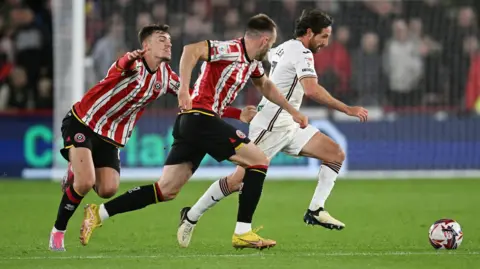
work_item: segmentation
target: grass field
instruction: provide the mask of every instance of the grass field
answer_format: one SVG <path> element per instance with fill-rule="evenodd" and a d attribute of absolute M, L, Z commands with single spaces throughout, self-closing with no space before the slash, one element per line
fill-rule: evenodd
<path fill-rule="evenodd" d="M 278 241 L 277 247 L 262 252 L 248 249 L 237 251 L 231 247 L 231 239 L 236 217 L 237 199 L 236 195 L 222 202 L 201 219 L 189 248 L 184 250 L 176 245 L 176 233 L 180 207 L 191 205 L 208 186 L 211 182 L 189 182 L 176 201 L 152 206 L 140 211 L 117 216 L 107 221 L 102 228 L 98 229 L 87 247 L 81 246 L 77 240 L 83 210 L 78 210 L 71 221 L 66 237 L 67 253 L 52 253 L 48 251 L 48 237 L 53 223 L 61 193 L 58 184 L 49 182 L 0 181 L 0 208 L 1 212 L 0 231 L 0 268 L 175 268 L 340 268 L 344 269 L 353 268 L 480 268 L 480 235 L 478 209 L 480 202 L 480 180 L 417 180 L 395 181 L 345 181 L 339 180 L 327 205 L 328 210 L 347 225 L 343 231 L 332 231 L 317 227 L 305 226 L 302 219 L 316 183 L 312 181 L 267 181 L 254 223 L 265 227 L 260 234 Z M 455 218 L 462 226 L 465 236 L 460 249 L 451 251 L 434 251 L 427 241 L 428 228 L 436 219 L 445 218 Z M 101 202 L 92 192 L 83 202 Z M 121 192 L 138 184 L 123 183 Z"/>

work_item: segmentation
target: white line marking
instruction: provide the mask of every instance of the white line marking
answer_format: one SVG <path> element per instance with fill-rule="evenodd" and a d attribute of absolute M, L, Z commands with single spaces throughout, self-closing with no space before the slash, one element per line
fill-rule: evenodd
<path fill-rule="evenodd" d="M 29 256 L 9 257 L 1 257 L 0 260 L 52 260 L 75 259 L 91 259 L 89 260 L 103 259 L 107 260 L 112 259 L 145 259 L 168 258 L 220 258 L 224 257 L 229 258 L 262 256 L 273 256 L 280 255 L 280 253 L 253 253 L 251 254 L 202 254 L 180 255 L 99 255 L 91 256 L 93 255 L 81 256 L 35 256 L 27 257 Z M 343 252 L 321 253 L 295 253 L 294 255 L 298 257 L 321 256 L 427 256 L 440 255 L 467 256 L 480 255 L 480 252 L 466 252 L 444 251 L 434 251 L 430 252 Z"/>

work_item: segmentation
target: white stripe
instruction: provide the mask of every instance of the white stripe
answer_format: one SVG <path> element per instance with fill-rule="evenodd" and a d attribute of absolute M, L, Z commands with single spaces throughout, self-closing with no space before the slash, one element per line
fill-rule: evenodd
<path fill-rule="evenodd" d="M 126 88 L 129 84 L 133 82 L 136 78 L 135 76 L 131 77 L 128 77 L 120 81 L 116 86 L 116 87 L 111 90 L 108 91 L 97 100 L 90 108 L 85 114 L 85 115 L 82 119 L 82 121 L 88 125 L 90 121 L 94 114 L 98 112 L 98 110 L 102 108 L 110 99 L 111 97 L 115 95 L 119 92 Z"/>
<path fill-rule="evenodd" d="M 129 140 L 128 134 L 133 131 L 133 128 L 135 128 L 135 119 L 137 116 L 138 112 L 140 112 L 140 110 L 135 111 L 131 116 L 130 114 L 130 120 L 129 118 L 128 123 L 123 130 L 122 139 L 122 144 L 125 145 L 127 144 L 128 138 Z"/>
<path fill-rule="evenodd" d="M 162 85 L 161 94 L 158 96 L 166 94 L 167 90 L 169 86 L 169 79 L 170 81 L 169 73 L 166 67 L 166 64 L 164 63 L 162 63 L 162 69 L 161 67 L 162 77 Z"/>
<path fill-rule="evenodd" d="M 239 89 L 236 94 L 238 94 L 238 92 L 242 90 L 245 86 L 245 85 L 249 79 L 251 74 L 255 68 L 250 68 L 245 77 L 244 77 L 242 82 L 239 88 Z"/>
<path fill-rule="evenodd" d="M 248 65 L 243 64 L 239 69 L 237 74 L 236 75 L 236 79 L 235 81 L 230 88 L 229 88 L 226 96 L 222 102 L 221 106 L 219 110 L 219 114 L 222 115 L 224 110 L 227 105 L 229 101 L 232 97 L 232 95 L 235 95 L 233 98 L 235 98 L 236 97 L 236 89 L 240 83 L 241 84 L 244 80 L 243 73 L 245 69 Z"/>
<path fill-rule="evenodd" d="M 153 89 L 153 85 L 156 81 L 156 75 L 154 74 L 151 79 L 149 84 L 142 98 L 138 102 L 132 103 L 131 107 L 116 119 L 112 124 L 109 131 L 109 137 L 113 139 L 119 124 L 121 120 L 123 120 L 126 116 L 130 116 L 134 111 L 137 111 L 144 106 L 146 101 L 154 94 Z M 125 144 L 126 137 L 122 135 L 122 143 L 120 144 Z M 126 124 L 130 125 L 130 122 L 126 123 Z M 131 120 L 131 116 L 130 119 L 128 120 Z"/>
<path fill-rule="evenodd" d="M 235 62 L 234 62 L 229 65 L 225 67 L 221 74 L 216 86 L 215 85 L 215 90 L 214 101 L 212 107 L 212 111 L 217 112 L 218 108 L 220 104 L 220 94 L 224 88 L 226 83 L 231 76 L 231 74 L 235 71 L 237 63 Z"/>
<path fill-rule="evenodd" d="M 96 125 L 94 130 L 95 132 L 100 134 L 101 132 L 102 127 L 107 123 L 108 118 L 112 116 L 115 112 L 132 98 L 134 97 L 140 92 L 144 85 L 146 81 L 147 72 L 144 67 L 143 69 L 143 73 L 141 77 L 139 78 L 137 77 L 138 82 L 136 86 L 124 99 L 119 102 L 115 104 L 103 115 L 101 119 Z"/>
<path fill-rule="evenodd" d="M 273 253 L 258 252 L 250 254 L 202 254 L 180 255 L 158 254 L 160 255 L 89 255 L 81 256 L 77 255 L 73 256 L 58 256 L 54 255 L 50 256 L 28 256 L 6 257 L 0 257 L 0 260 L 54 260 L 79 259 L 100 260 L 123 259 L 146 259 L 169 258 L 222 258 L 220 257 L 231 258 L 258 257 L 263 257 L 267 256 L 274 257 L 280 255 L 279 253 Z M 480 252 L 466 252 L 444 251 L 430 251 L 426 252 L 320 252 L 298 253 L 292 254 L 297 257 L 338 257 L 353 256 L 374 257 L 397 256 L 476 256 L 480 255 Z"/>
<path fill-rule="evenodd" d="M 128 140 L 128 136 L 129 132 L 133 129 L 135 125 L 134 123 L 137 113 L 138 115 L 139 110 L 136 111 L 130 115 L 130 119 L 129 119 L 127 124 L 126 124 L 122 134 L 122 143 L 120 144 L 126 145 L 126 144 Z"/>

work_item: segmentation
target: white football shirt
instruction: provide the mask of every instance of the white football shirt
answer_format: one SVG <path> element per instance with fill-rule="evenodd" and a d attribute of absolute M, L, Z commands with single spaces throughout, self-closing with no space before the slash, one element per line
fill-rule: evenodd
<path fill-rule="evenodd" d="M 289 40 L 276 47 L 271 49 L 268 53 L 268 59 L 271 65 L 269 77 L 279 90 L 294 108 L 299 109 L 301 105 L 304 94 L 304 90 L 299 80 L 305 77 L 317 77 L 314 65 L 314 60 L 312 52 L 308 49 L 298 40 Z M 264 96 L 257 108 L 258 112 L 250 124 L 256 127 L 259 127 L 268 131 L 285 131 L 295 128 L 297 125 L 289 113 L 283 110 L 277 105 L 269 101 Z"/>

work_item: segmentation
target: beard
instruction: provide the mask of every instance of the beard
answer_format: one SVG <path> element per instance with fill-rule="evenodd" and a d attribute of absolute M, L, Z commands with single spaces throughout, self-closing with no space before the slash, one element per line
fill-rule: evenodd
<path fill-rule="evenodd" d="M 255 60 L 262 61 L 265 59 L 268 53 L 269 49 L 267 48 L 259 52 L 255 58 Z"/>
<path fill-rule="evenodd" d="M 171 57 L 167 56 L 163 56 L 165 57 L 159 57 L 160 61 L 165 62 L 170 62 L 171 61 Z"/>

